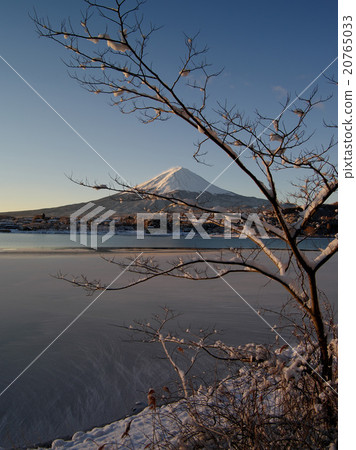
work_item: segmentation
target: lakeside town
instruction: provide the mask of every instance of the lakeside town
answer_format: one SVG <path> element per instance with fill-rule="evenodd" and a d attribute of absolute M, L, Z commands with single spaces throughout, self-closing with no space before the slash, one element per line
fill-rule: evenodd
<path fill-rule="evenodd" d="M 0 232 L 4 233 L 19 232 L 62 233 L 69 233 L 70 229 L 71 221 L 69 216 L 55 217 L 48 217 L 43 213 L 32 216 L 16 217 L 6 214 L 0 214 Z M 304 236 L 334 236 L 337 232 L 337 203 L 324 205 L 316 212 L 303 232 Z M 134 214 L 127 216 L 113 216 L 99 224 L 97 228 L 99 232 L 105 232 L 109 230 L 110 225 L 114 220 L 115 226 L 115 233 L 128 232 L 137 230 L 137 218 Z M 205 231 L 216 234 L 221 234 L 224 232 L 223 228 L 214 218 L 214 214 L 213 213 L 203 225 Z M 283 210 L 287 222 L 292 223 L 296 221 L 300 212 L 303 211 L 298 207 L 290 207 Z M 259 217 L 271 225 L 277 225 L 277 219 L 272 211 L 265 210 L 258 214 Z M 195 227 L 182 213 L 180 223 L 180 231 L 184 232 L 188 232 Z M 145 221 L 145 231 L 160 227 L 160 221 L 156 219 Z M 167 214 L 167 229 L 168 233 L 172 233 L 173 223 L 172 214 Z M 86 225 L 90 229 L 91 224 L 94 219 L 88 221 Z M 243 227 L 242 220 L 240 224 L 236 223 L 238 229 Z M 80 219 L 77 219 L 77 224 L 78 230 L 80 225 Z"/>

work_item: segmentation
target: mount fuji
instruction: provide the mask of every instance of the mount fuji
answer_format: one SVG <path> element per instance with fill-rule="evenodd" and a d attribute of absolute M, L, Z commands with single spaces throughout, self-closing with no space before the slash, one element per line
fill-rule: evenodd
<path fill-rule="evenodd" d="M 134 190 L 142 191 L 169 196 L 186 201 L 191 204 L 202 205 L 213 210 L 236 212 L 264 207 L 268 207 L 269 201 L 260 198 L 244 196 L 221 188 L 210 183 L 202 177 L 183 167 L 176 167 L 168 170 L 143 183 L 135 186 L 132 191 L 114 194 L 94 201 L 95 205 L 116 211 L 119 216 L 133 215 L 139 212 L 157 212 L 163 209 L 167 212 L 172 211 L 179 211 L 181 207 L 167 200 L 158 198 L 151 198 L 142 200 Z M 58 207 L 27 211 L 19 211 L 6 213 L 15 217 L 31 216 L 44 213 L 47 217 L 56 217 L 69 216 L 87 203 L 80 203 Z"/>

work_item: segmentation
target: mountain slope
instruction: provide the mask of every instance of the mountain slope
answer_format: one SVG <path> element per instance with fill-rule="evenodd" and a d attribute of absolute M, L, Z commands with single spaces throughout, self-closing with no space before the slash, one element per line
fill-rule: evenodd
<path fill-rule="evenodd" d="M 145 191 L 169 196 L 170 195 L 178 199 L 184 200 L 193 205 L 197 204 L 212 209 L 222 211 L 239 211 L 254 208 L 266 207 L 270 204 L 264 199 L 253 197 L 248 197 L 225 190 L 214 185 L 209 186 L 210 183 L 203 178 L 187 169 L 181 167 L 177 167 L 166 171 L 147 181 L 135 187 Z M 116 211 L 118 215 L 133 215 L 140 212 L 157 212 L 163 209 L 166 211 L 179 211 L 180 207 L 176 205 L 172 205 L 170 201 L 158 198 L 140 199 L 137 193 L 131 192 L 113 194 L 94 201 L 96 206 L 102 206 L 106 209 L 111 209 Z M 54 217 L 69 216 L 87 203 L 80 203 L 78 204 L 71 204 L 59 207 L 48 208 L 44 208 L 36 210 L 18 211 L 5 213 L 0 213 L 17 217 L 32 216 L 43 213 L 48 217 Z M 196 200 L 199 194 L 201 194 L 198 200 Z"/>

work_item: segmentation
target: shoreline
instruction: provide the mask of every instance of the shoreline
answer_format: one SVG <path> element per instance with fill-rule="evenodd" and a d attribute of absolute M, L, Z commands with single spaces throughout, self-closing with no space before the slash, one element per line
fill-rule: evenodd
<path fill-rule="evenodd" d="M 215 248 L 183 247 L 174 247 L 170 248 L 164 247 L 125 247 L 101 248 L 97 250 L 90 248 L 48 248 L 45 247 L 41 248 L 34 248 L 14 249 L 8 248 L 0 249 L 0 256 L 17 255 L 45 255 L 50 256 L 73 255 L 83 256 L 88 255 L 100 255 L 103 253 L 117 254 L 124 253 L 135 253 L 139 252 L 164 254 L 169 253 L 179 253 L 177 254 L 196 252 L 212 252 L 214 253 L 224 251 L 230 251 L 229 247 Z M 271 247 L 270 250 L 277 251 L 288 251 L 288 248 L 275 248 Z M 303 249 L 303 252 L 317 252 L 321 250 L 315 248 L 313 249 Z M 253 248 L 239 248 L 243 251 L 251 251 L 256 250 Z"/>
<path fill-rule="evenodd" d="M 54 255 L 78 255 L 82 256 L 87 255 L 99 255 L 103 253 L 110 253 L 114 254 L 127 253 L 136 253 L 142 251 L 148 253 L 158 253 L 162 254 L 169 253 L 190 253 L 193 251 L 218 252 L 225 250 L 229 251 L 229 248 L 208 248 L 186 247 L 182 248 L 152 247 L 122 247 L 120 248 L 101 248 L 97 250 L 89 248 L 40 248 L 18 249 L 0 249 L 0 255 Z M 246 251 L 251 249 L 242 249 Z"/>

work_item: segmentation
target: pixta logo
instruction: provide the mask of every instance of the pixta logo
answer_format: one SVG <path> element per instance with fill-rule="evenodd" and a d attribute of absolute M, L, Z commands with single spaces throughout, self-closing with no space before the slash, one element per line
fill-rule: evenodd
<path fill-rule="evenodd" d="M 105 208 L 101 206 L 95 207 L 96 206 L 95 204 L 90 202 L 70 215 L 70 240 L 74 242 L 78 242 L 83 245 L 94 249 L 98 249 L 98 237 L 100 236 L 101 243 L 105 242 L 115 234 L 115 221 L 111 220 L 108 224 L 108 220 L 113 214 L 117 213 L 113 210 L 105 210 Z M 104 235 L 98 235 L 98 229 L 99 225 L 106 223 L 109 229 Z"/>
<path fill-rule="evenodd" d="M 182 223 L 182 218 L 181 213 L 173 213 L 171 226 L 172 230 L 171 234 L 173 239 L 182 239 L 182 224 L 187 223 L 191 225 L 187 234 L 183 233 L 183 239 L 191 239 L 198 235 L 204 239 L 211 239 L 210 234 L 204 229 L 203 225 L 209 222 L 217 224 L 219 222 L 219 227 L 223 232 L 224 239 L 230 239 L 236 235 L 241 239 L 245 239 L 253 236 L 265 239 L 269 238 L 258 214 L 252 213 L 246 216 L 239 213 L 228 213 L 224 214 L 218 213 L 214 213 L 212 218 L 212 213 L 204 213 L 199 218 L 190 212 L 184 214 L 184 219 Z M 137 239 L 144 239 L 146 234 L 153 235 L 168 235 L 168 218 L 167 213 L 137 213 Z M 147 226 L 147 222 L 151 222 L 155 220 L 157 227 Z M 233 222 L 238 226 L 232 226 Z M 234 229 L 233 235 L 232 228 Z"/>

